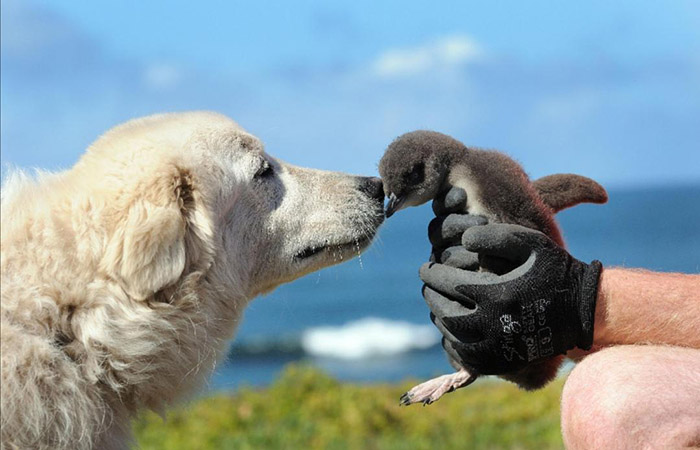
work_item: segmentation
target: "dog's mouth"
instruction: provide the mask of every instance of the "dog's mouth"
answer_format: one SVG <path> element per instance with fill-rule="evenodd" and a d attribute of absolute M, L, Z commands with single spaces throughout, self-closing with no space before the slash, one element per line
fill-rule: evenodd
<path fill-rule="evenodd" d="M 324 251 L 327 247 L 325 244 L 320 246 L 311 246 L 307 247 L 301 251 L 294 255 L 294 258 L 298 260 L 305 259 Z"/>
<path fill-rule="evenodd" d="M 372 238 L 368 236 L 359 237 L 345 243 L 335 244 L 326 243 L 322 244 L 308 246 L 295 254 L 293 258 L 297 261 L 305 260 L 322 253 L 330 253 L 339 257 L 341 257 L 353 251 L 358 255 L 371 243 Z"/>

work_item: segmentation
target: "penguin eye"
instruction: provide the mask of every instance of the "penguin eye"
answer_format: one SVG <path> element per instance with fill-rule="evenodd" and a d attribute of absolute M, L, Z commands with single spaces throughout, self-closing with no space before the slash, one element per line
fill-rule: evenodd
<path fill-rule="evenodd" d="M 424 179 L 424 163 L 421 162 L 415 165 L 412 169 L 406 176 L 406 180 L 409 185 L 415 185 L 421 183 Z"/>

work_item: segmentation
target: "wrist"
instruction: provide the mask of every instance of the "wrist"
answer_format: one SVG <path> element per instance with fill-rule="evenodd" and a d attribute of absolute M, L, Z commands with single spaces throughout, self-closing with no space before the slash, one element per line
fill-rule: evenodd
<path fill-rule="evenodd" d="M 578 309 L 580 322 L 580 328 L 579 337 L 575 346 L 585 350 L 591 349 L 594 339 L 594 324 L 596 324 L 596 314 L 601 282 L 602 264 L 599 260 L 594 260 L 589 264 L 585 264 L 581 281 L 580 291 L 581 295 L 579 299 Z"/>
<path fill-rule="evenodd" d="M 598 294 L 596 304 L 594 334 L 594 344 L 597 346 L 604 346 L 609 344 L 608 332 L 607 307 L 610 290 L 611 269 L 607 268 L 601 271 Z"/>

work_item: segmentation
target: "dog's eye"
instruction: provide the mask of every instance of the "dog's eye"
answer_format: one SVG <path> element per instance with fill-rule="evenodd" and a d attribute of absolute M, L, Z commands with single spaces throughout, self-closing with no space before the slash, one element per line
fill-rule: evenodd
<path fill-rule="evenodd" d="M 273 175 L 274 171 L 273 167 L 266 161 L 264 161 L 264 162 L 255 174 L 254 177 L 255 179 L 265 178 L 269 177 Z"/>

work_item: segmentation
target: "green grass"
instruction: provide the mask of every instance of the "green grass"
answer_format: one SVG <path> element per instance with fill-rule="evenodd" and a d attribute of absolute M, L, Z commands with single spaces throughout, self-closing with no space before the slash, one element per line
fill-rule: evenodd
<path fill-rule="evenodd" d="M 559 424 L 559 401 L 563 381 L 559 379 L 541 391 L 528 393 L 519 390 L 513 385 L 500 382 L 482 382 L 448 395 L 435 404 L 427 406 L 398 407 L 399 396 L 415 383 L 411 381 L 389 385 L 359 385 L 339 382 L 314 368 L 290 365 L 275 383 L 264 389 L 244 388 L 232 394 L 218 394 L 169 411 L 165 420 L 153 413 L 145 413 L 134 423 L 138 446 L 143 449 L 363 449 L 562 449 Z"/>

